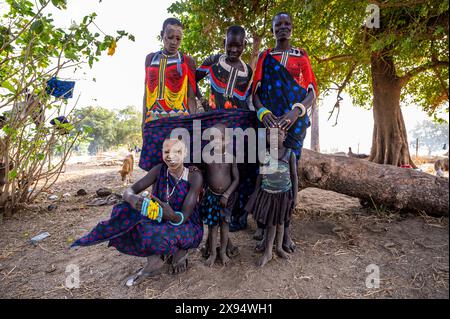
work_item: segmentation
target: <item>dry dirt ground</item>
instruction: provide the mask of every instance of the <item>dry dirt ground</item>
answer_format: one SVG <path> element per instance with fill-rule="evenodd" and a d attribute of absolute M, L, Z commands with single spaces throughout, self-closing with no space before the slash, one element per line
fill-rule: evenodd
<path fill-rule="evenodd" d="M 118 166 L 103 166 L 91 161 L 90 164 L 71 164 L 53 189 L 55 195 L 72 194 L 57 202 L 58 208 L 48 212 L 47 207 L 51 202 L 45 193 L 39 202 L 4 220 L 0 227 L 0 298 L 449 298 L 449 241 L 448 218 L 435 218 L 424 215 L 393 215 L 388 212 L 363 209 L 357 199 L 332 192 L 310 188 L 300 192 L 300 204 L 294 215 L 291 232 L 298 249 L 288 261 L 275 258 L 260 270 L 255 265 L 258 254 L 254 252 L 255 242 L 252 238 L 256 225 L 250 220 L 249 229 L 231 234 L 234 243 L 239 246 L 240 255 L 234 258 L 231 266 L 225 268 L 218 264 L 211 268 L 204 267 L 199 249 L 190 252 L 189 271 L 175 276 L 164 273 L 157 277 L 150 278 L 137 287 L 128 288 L 123 284 L 127 278 L 144 264 L 145 259 L 120 254 L 113 248 L 107 248 L 106 243 L 90 247 L 68 250 L 70 244 L 110 214 L 111 206 L 91 207 L 86 206 L 99 187 L 109 187 L 120 194 L 124 188 L 119 179 Z M 80 288 L 70 289 L 66 286 L 74 272 L 70 265 L 79 267 Z M 373 284 L 366 276 L 375 275 L 370 265 L 376 265 L 379 270 L 379 287 L 366 288 L 366 281 Z M 52 235 L 34 246 L 29 239 L 45 230 Z M 74 196 L 79 188 L 84 188 L 89 194 L 82 197 Z M 134 179 L 145 174 L 139 169 L 135 169 Z"/>

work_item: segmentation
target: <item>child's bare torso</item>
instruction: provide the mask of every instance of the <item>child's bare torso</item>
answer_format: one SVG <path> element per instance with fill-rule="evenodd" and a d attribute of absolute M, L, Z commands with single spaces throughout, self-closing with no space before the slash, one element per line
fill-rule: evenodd
<path fill-rule="evenodd" d="M 219 194 L 223 194 L 230 186 L 232 182 L 232 163 L 211 163 L 206 165 L 207 177 L 207 183 L 210 189 L 214 192 Z"/>

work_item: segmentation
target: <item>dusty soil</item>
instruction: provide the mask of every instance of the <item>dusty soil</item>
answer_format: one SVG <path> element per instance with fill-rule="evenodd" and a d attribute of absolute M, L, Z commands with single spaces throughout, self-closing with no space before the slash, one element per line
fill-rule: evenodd
<path fill-rule="evenodd" d="M 363 209 L 357 199 L 332 192 L 312 188 L 300 191 L 300 202 L 291 224 L 291 232 L 298 249 L 288 261 L 275 258 L 261 269 L 254 266 L 258 254 L 254 252 L 255 242 L 252 238 L 255 228 L 252 220 L 247 230 L 231 234 L 234 243 L 239 246 L 240 255 L 234 258 L 231 266 L 225 268 L 218 264 L 211 268 L 204 267 L 199 249 L 190 252 L 190 266 L 188 272 L 178 275 L 163 274 L 147 280 L 137 287 L 127 288 L 124 284 L 126 279 L 144 264 L 145 259 L 120 254 L 113 248 L 107 248 L 106 243 L 68 251 L 69 244 L 110 215 L 111 206 L 91 207 L 86 206 L 99 187 L 109 187 L 120 194 L 124 189 L 118 174 L 119 165 L 102 166 L 94 162 L 86 164 L 71 164 L 54 189 L 54 194 L 61 195 L 67 193 L 72 195 L 57 202 L 58 208 L 48 212 L 47 207 L 51 202 L 44 193 L 39 203 L 29 206 L 0 224 L 0 298 L 449 298 L 449 241 L 448 218 L 435 218 L 424 215 L 398 215 L 387 212 Z M 378 288 L 366 288 L 366 278 L 371 274 L 365 270 L 371 263 L 379 267 L 380 283 Z M 72 272 L 68 265 L 79 266 L 80 288 L 68 289 L 65 281 Z M 34 246 L 29 239 L 45 230 L 52 235 Z M 89 194 L 81 197 L 74 196 L 79 188 L 84 188 Z M 133 179 L 145 174 L 138 168 Z"/>

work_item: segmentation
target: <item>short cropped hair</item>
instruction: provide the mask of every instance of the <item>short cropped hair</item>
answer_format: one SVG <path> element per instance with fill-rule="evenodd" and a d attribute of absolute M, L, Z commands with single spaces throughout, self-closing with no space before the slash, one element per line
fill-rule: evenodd
<path fill-rule="evenodd" d="M 280 12 L 276 14 L 275 14 L 272 19 L 272 25 L 276 17 L 280 16 L 281 15 L 287 15 L 290 19 L 292 23 L 292 16 L 287 12 Z"/>
<path fill-rule="evenodd" d="M 246 35 L 245 29 L 241 26 L 237 25 L 233 25 L 233 26 L 228 27 L 226 34 L 227 36 L 231 34 L 232 35 L 242 35 L 244 39 Z"/>
<path fill-rule="evenodd" d="M 181 26 L 179 27 L 183 28 L 183 26 L 181 22 L 177 19 L 172 17 L 171 18 L 167 18 L 163 23 L 162 29 L 163 33 L 168 25 Z"/>

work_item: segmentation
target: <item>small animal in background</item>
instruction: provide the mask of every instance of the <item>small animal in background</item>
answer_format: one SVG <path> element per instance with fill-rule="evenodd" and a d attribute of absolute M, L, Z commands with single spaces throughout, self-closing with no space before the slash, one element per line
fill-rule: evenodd
<path fill-rule="evenodd" d="M 369 157 L 369 155 L 363 154 L 357 154 L 352 152 L 352 148 L 350 146 L 349 148 L 349 152 L 346 154 L 350 157 L 356 158 L 365 159 Z"/>
<path fill-rule="evenodd" d="M 134 162 L 134 158 L 132 154 L 128 154 L 123 161 L 122 168 L 119 172 L 121 176 L 122 180 L 125 186 L 128 183 L 126 182 L 131 183 L 132 181 L 132 175 Z"/>
<path fill-rule="evenodd" d="M 447 158 L 443 159 L 441 159 L 437 160 L 434 164 L 435 172 L 436 170 L 436 175 L 441 177 L 444 176 L 444 171 L 449 171 L 449 159 Z"/>

